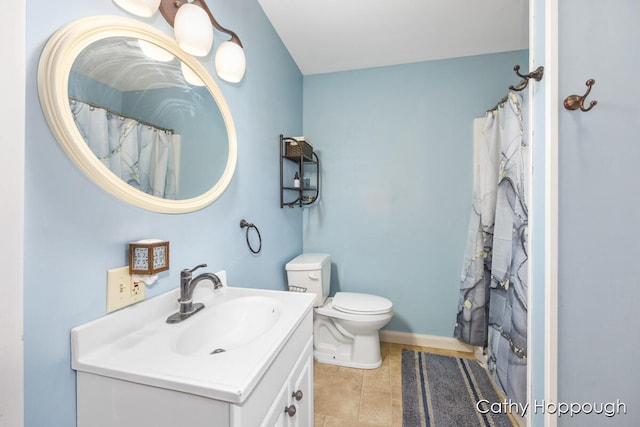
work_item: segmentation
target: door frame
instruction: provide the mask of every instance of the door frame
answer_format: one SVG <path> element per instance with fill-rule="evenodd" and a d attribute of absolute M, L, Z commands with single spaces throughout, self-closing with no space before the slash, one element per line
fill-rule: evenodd
<path fill-rule="evenodd" d="M 0 68 L 0 77 L 3 82 L 12 82 L 5 86 L 7 96 L 0 106 L 0 125 L 4 131 L 3 151 L 8 159 L 0 170 L 0 180 L 5 184 L 1 186 L 0 195 L 4 203 L 0 218 L 3 239 L 0 245 L 0 254 L 3 270 L 3 279 L 0 283 L 0 291 L 4 297 L 0 299 L 0 335 L 3 341 L 3 349 L 0 353 L 0 417 L 5 425 L 24 426 L 24 368 L 23 313 L 24 309 L 23 298 L 24 282 L 23 277 L 24 227 L 25 133 L 26 99 L 26 0 L 18 0 L 4 3 L 6 17 L 10 17 L 0 28 L 0 38 L 11 41 L 3 48 L 4 63 L 10 66 Z"/>
<path fill-rule="evenodd" d="M 544 65 L 542 90 L 536 92 L 536 84 L 530 85 L 529 131 L 527 135 L 535 150 L 544 150 L 543 160 L 536 156 L 537 162 L 531 172 L 531 199 L 544 206 L 532 205 L 530 214 L 533 219 L 530 234 L 536 245 L 529 244 L 529 254 L 536 250 L 529 269 L 529 300 L 528 345 L 530 357 L 527 369 L 528 399 L 529 407 L 525 418 L 528 426 L 540 425 L 557 427 L 557 415 L 547 412 L 536 412 L 536 406 L 542 403 L 538 399 L 542 398 L 545 403 L 557 403 L 558 329 L 558 138 L 558 114 L 559 108 L 558 79 L 558 0 L 529 0 L 529 65 L 531 70 L 540 65 Z M 535 118 L 536 102 L 543 104 L 543 119 Z M 542 390 L 534 390 L 533 379 L 542 376 Z M 533 335 L 539 336 L 538 331 L 542 331 L 542 341 L 534 341 Z M 543 351 L 534 351 L 538 345 L 543 345 Z M 533 287 L 543 288 L 533 293 Z M 541 246 L 541 251 L 537 250 L 537 245 Z M 532 314 L 537 320 L 532 321 Z"/>
<path fill-rule="evenodd" d="M 545 143 L 545 278 L 545 349 L 544 396 L 545 402 L 558 402 L 557 390 L 558 342 L 558 199 L 558 146 L 559 138 L 558 123 L 560 99 L 558 88 L 559 75 L 558 70 L 558 0 L 545 0 L 544 36 L 545 40 L 545 129 L 544 137 Z M 545 412 L 544 419 L 544 426 L 557 427 L 557 415 Z"/>

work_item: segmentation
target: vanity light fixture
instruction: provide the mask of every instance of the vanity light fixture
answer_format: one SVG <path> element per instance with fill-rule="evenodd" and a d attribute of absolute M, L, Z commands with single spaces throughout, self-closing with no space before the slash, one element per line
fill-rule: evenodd
<path fill-rule="evenodd" d="M 210 51 L 213 41 L 213 32 L 212 25 L 217 30 L 229 35 L 230 39 L 221 43 L 216 52 L 214 63 L 217 75 L 222 79 L 232 83 L 241 82 L 246 69 L 246 60 L 241 42 L 236 33 L 221 26 L 214 17 L 204 0 L 113 0 L 116 5 L 135 15 L 143 17 L 150 17 L 159 9 L 163 17 L 174 29 L 174 34 L 179 47 L 186 52 L 195 56 L 206 56 Z"/>

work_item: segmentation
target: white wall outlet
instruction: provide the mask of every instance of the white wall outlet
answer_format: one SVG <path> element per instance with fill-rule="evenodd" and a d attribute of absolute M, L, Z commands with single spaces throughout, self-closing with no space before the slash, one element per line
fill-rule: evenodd
<path fill-rule="evenodd" d="M 107 313 L 135 303 L 145 299 L 145 295 L 146 287 L 144 283 L 134 282 L 129 272 L 129 265 L 124 267 L 113 269 L 107 271 Z"/>

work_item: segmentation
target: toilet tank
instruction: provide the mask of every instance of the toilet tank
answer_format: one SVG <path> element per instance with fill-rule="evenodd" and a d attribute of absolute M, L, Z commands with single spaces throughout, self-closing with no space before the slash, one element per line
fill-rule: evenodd
<path fill-rule="evenodd" d="M 293 259 L 286 264 L 285 268 L 287 272 L 288 285 L 294 289 L 301 288 L 306 292 L 316 294 L 316 298 L 314 304 L 314 308 L 323 305 L 329 293 L 330 287 L 331 259 L 330 254 L 314 253 L 306 253 L 298 256 Z"/>

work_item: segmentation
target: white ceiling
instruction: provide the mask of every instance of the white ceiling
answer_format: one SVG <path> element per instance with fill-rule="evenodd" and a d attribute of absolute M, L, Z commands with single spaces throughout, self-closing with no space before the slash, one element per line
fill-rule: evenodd
<path fill-rule="evenodd" d="M 257 0 L 260 4 L 301 71 L 305 75 L 374 67 L 524 49 L 528 48 L 528 0 L 292 0 Z"/>

